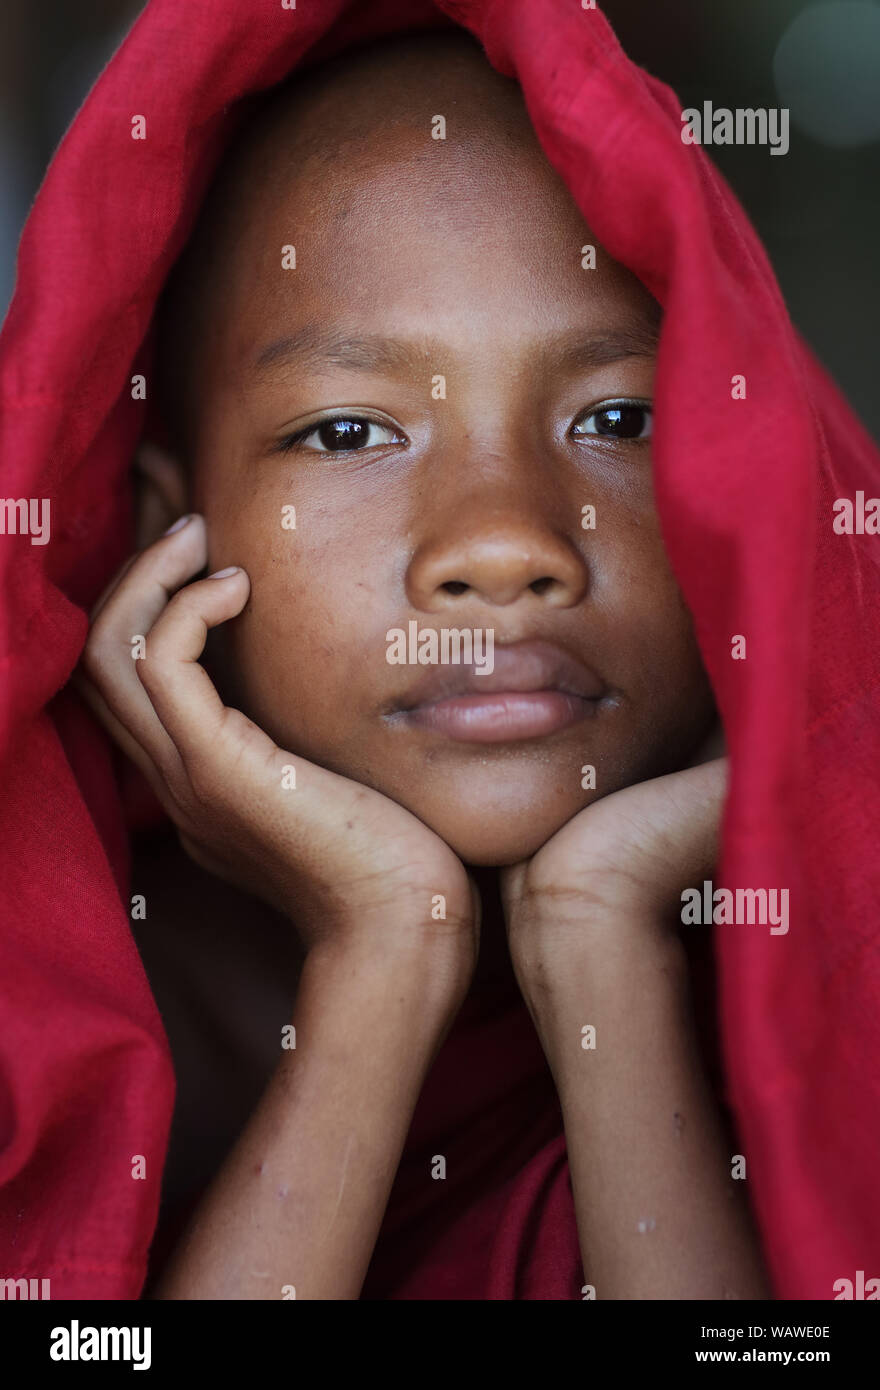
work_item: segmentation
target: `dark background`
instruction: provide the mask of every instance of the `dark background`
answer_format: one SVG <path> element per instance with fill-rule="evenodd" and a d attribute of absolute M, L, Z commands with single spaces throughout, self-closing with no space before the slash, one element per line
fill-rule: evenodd
<path fill-rule="evenodd" d="M 789 154 L 772 157 L 767 146 L 713 147 L 711 154 L 737 192 L 768 249 L 793 318 L 874 434 L 880 438 L 880 357 L 874 345 L 880 329 L 880 235 L 880 0 L 605 0 L 602 5 L 630 57 L 674 88 L 684 106 L 764 107 L 789 106 L 791 114 Z M 143 6 L 138 0 L 1 0 L 0 23 L 0 310 L 4 311 L 12 291 L 16 242 L 29 206 L 58 141 L 100 71 Z"/>

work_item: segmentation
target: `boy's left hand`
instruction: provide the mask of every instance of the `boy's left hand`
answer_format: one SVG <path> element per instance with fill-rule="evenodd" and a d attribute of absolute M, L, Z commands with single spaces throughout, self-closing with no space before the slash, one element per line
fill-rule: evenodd
<path fill-rule="evenodd" d="M 680 918 L 680 891 L 713 875 L 728 766 L 717 748 L 701 752 L 712 760 L 614 792 L 575 815 L 527 862 L 503 871 L 502 890 L 513 967 L 548 1062 L 560 1101 L 584 1276 L 599 1299 L 767 1299 L 773 1296 L 743 1184 L 732 1181 L 731 1144 L 739 1144 L 725 1124 L 701 1052 L 687 951 L 674 923 Z"/>
<path fill-rule="evenodd" d="M 501 871 L 501 884 L 510 950 L 520 981 L 539 973 L 545 985 L 558 973 L 604 949 L 607 938 L 612 935 L 614 951 L 621 946 L 620 933 L 627 932 L 628 944 L 656 944 L 668 937 L 682 890 L 712 876 L 717 858 L 720 820 L 727 780 L 727 758 L 716 756 L 725 747 L 717 731 L 701 750 L 694 764 L 680 771 L 621 789 L 576 813 L 532 858 Z"/>

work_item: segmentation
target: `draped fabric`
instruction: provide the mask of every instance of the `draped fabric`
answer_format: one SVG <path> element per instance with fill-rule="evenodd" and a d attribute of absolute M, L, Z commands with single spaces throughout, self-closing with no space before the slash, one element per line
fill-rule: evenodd
<path fill-rule="evenodd" d="M 381 34 L 456 22 L 474 32 L 495 67 L 520 82 L 537 135 L 603 247 L 638 276 L 664 308 L 655 404 L 654 464 L 658 507 L 669 557 L 691 612 L 727 733 L 732 770 L 718 883 L 790 890 L 789 933 L 717 925 L 715 947 L 725 1094 L 736 1117 L 759 1229 L 778 1297 L 830 1299 L 835 1278 L 880 1274 L 880 1214 L 875 1173 L 880 1144 L 880 781 L 880 537 L 833 530 L 835 499 L 880 495 L 879 453 L 792 328 L 767 258 L 747 218 L 701 148 L 681 141 L 681 107 L 672 92 L 627 60 L 602 13 L 565 0 L 312 0 L 293 9 L 238 0 L 151 0 L 83 105 L 50 165 L 22 237 L 15 294 L 0 341 L 3 485 L 7 499 L 49 499 L 52 538 L 0 535 L 0 818 L 0 1276 L 51 1278 L 52 1298 L 138 1299 L 156 1224 L 175 1084 L 169 1046 L 129 925 L 129 812 L 116 756 L 102 731 L 64 688 L 85 644 L 88 608 L 133 547 L 129 469 L 149 404 L 132 396 L 132 375 L 151 381 L 153 308 L 247 96 L 276 84 L 294 68 Z M 382 1298 L 579 1298 L 583 1282 L 560 1112 L 545 1063 L 521 1001 L 470 998 L 425 1084 L 363 1295 Z M 454 1183 L 414 1181 L 436 1148 L 459 1156 Z M 747 659 L 731 659 L 735 637 L 746 637 Z M 146 138 L 131 138 L 140 115 Z"/>

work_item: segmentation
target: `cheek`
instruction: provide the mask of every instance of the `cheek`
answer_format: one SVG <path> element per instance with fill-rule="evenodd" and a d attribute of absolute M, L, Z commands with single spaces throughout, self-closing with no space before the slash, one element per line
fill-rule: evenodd
<path fill-rule="evenodd" d="M 644 660 L 632 693 L 637 719 L 637 741 L 642 757 L 638 771 L 643 776 L 672 771 L 681 766 L 707 735 L 716 715 L 714 696 L 696 640 L 689 613 L 675 588 L 668 594 L 666 603 L 658 606 L 655 618 L 646 634 L 643 652 Z"/>
<path fill-rule="evenodd" d="M 620 628 L 627 633 L 628 650 L 625 660 L 630 669 L 631 678 L 641 674 L 655 681 L 659 679 L 665 684 L 678 678 L 685 686 L 701 668 L 701 660 L 691 617 L 673 575 L 664 561 L 643 575 L 631 579 L 621 594 Z"/>
<path fill-rule="evenodd" d="M 289 532 L 241 560 L 251 579 L 251 597 L 244 613 L 235 623 L 229 637 L 232 656 L 250 715 L 281 744 L 308 754 L 336 744 L 346 735 L 346 713 L 358 648 L 359 609 L 352 599 L 352 578 L 340 556 L 336 564 L 332 548 L 300 545 L 296 532 Z"/>
<path fill-rule="evenodd" d="M 608 642 L 608 668 L 626 693 L 635 742 L 644 748 L 651 737 L 669 736 L 696 723 L 703 723 L 713 708 L 713 697 L 696 638 L 692 619 L 667 558 L 655 519 L 628 535 L 621 535 L 609 555 L 602 579 L 607 591 L 605 634 Z"/>
<path fill-rule="evenodd" d="M 232 622 L 223 637 L 231 684 L 237 690 L 240 706 L 283 747 L 328 764 L 344 759 L 356 762 L 364 737 L 361 706 L 370 704 L 377 656 L 385 657 L 384 631 L 390 624 L 389 595 L 376 571 L 376 556 L 386 554 L 391 529 L 383 515 L 366 525 L 359 509 L 337 497 L 328 498 L 325 480 L 320 487 L 285 467 L 269 472 L 259 486 L 242 464 L 213 482 L 205 503 L 211 569 L 239 563 L 249 575 L 252 593 L 243 614 Z M 295 518 L 283 511 L 295 502 Z"/>

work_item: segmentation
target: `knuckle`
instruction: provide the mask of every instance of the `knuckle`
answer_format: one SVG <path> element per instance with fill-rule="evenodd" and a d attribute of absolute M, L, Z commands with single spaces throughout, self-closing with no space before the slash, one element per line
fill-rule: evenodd
<path fill-rule="evenodd" d="M 224 810 L 226 799 L 225 779 L 219 775 L 213 764 L 201 757 L 186 760 L 186 772 L 192 798 L 202 816 L 208 812 L 216 815 Z"/>
<path fill-rule="evenodd" d="M 155 762 L 156 774 L 154 789 L 167 812 L 176 823 L 185 815 L 189 791 L 189 780 L 186 774 L 179 754 L 175 751 L 158 755 Z"/>
<path fill-rule="evenodd" d="M 149 647 L 147 655 L 133 663 L 139 680 L 148 694 L 156 690 L 161 683 L 162 669 L 161 653 L 154 647 Z"/>
<path fill-rule="evenodd" d="M 173 657 L 173 643 L 167 630 L 158 624 L 145 636 L 143 657 L 134 662 L 140 681 L 149 692 L 162 684 L 168 666 Z"/>
<path fill-rule="evenodd" d="M 201 601 L 198 584 L 191 582 L 185 584 L 170 597 L 166 606 L 164 613 L 172 617 L 190 618 L 198 609 Z"/>
<path fill-rule="evenodd" d="M 86 675 L 97 685 L 101 685 L 106 676 L 111 657 L 116 654 L 117 642 L 105 620 L 98 618 L 90 629 L 81 657 L 81 663 Z"/>

